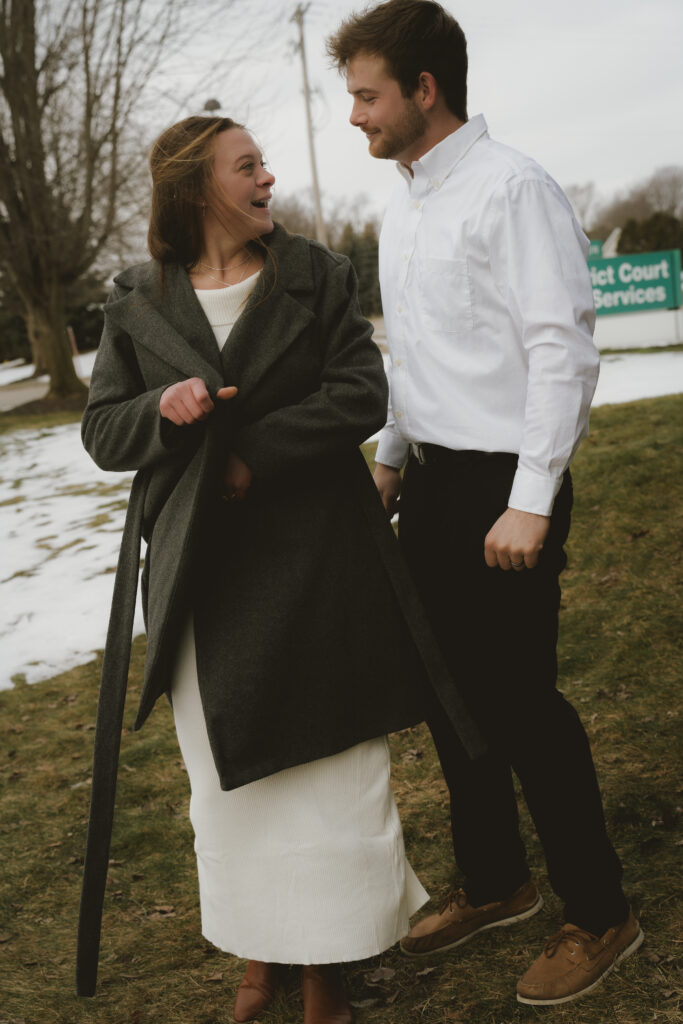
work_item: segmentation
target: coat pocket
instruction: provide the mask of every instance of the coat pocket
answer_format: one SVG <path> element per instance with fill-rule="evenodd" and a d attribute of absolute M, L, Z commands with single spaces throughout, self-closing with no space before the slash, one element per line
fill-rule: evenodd
<path fill-rule="evenodd" d="M 461 334 L 468 332 L 473 328 L 474 321 L 471 285 L 467 261 L 463 259 L 422 258 L 419 262 L 421 286 L 420 291 L 424 318 L 429 328 L 438 333 Z"/>

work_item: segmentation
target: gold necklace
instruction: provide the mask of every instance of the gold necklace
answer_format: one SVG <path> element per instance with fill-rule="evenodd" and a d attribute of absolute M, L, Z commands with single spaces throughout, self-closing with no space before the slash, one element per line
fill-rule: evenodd
<path fill-rule="evenodd" d="M 213 280 L 220 284 L 224 287 L 233 287 L 242 282 L 246 274 L 246 266 L 237 281 L 230 284 L 227 283 L 221 279 L 217 278 L 209 273 L 205 272 L 204 276 L 208 277 Z M 245 263 L 248 261 L 244 261 Z"/>
<path fill-rule="evenodd" d="M 247 253 L 246 258 L 240 262 L 236 264 L 219 267 L 214 267 L 200 261 L 199 265 L 211 270 L 222 272 L 228 270 L 236 269 L 252 259 L 252 253 Z"/>

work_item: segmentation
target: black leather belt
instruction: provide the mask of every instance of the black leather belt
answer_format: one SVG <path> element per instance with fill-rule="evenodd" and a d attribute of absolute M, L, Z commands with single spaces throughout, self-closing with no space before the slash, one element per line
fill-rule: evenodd
<path fill-rule="evenodd" d="M 441 463 L 448 461 L 472 462 L 481 461 L 493 458 L 517 459 L 518 457 L 515 453 L 499 452 L 487 452 L 475 450 L 451 449 L 430 443 L 411 443 L 410 448 L 413 455 L 421 465 Z"/>

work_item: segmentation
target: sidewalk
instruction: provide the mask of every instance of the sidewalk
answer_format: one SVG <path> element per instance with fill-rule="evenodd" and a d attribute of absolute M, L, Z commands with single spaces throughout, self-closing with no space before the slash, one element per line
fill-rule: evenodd
<path fill-rule="evenodd" d="M 47 395 L 49 384 L 47 375 L 36 378 L 30 377 L 34 366 L 16 361 L 0 364 L 0 413 L 7 412 L 23 404 L 42 399 Z M 78 376 L 84 383 L 88 383 L 97 351 L 87 351 L 78 355 L 73 362 Z"/>
<path fill-rule="evenodd" d="M 43 398 L 47 395 L 48 387 L 47 378 L 38 378 L 25 381 L 20 381 L 0 386 L 0 413 L 9 411 L 22 404 Z"/>

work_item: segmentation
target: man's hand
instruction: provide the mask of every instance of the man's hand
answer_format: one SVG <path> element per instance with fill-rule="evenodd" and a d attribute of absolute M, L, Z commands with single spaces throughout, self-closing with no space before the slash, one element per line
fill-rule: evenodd
<path fill-rule="evenodd" d="M 485 539 L 485 560 L 489 567 L 499 566 L 506 571 L 512 568 L 518 572 L 526 568 L 530 569 L 535 567 L 550 525 L 550 518 L 512 508 L 508 508 L 494 524 Z"/>
<path fill-rule="evenodd" d="M 244 499 L 252 481 L 252 473 L 248 465 L 235 453 L 230 453 L 224 475 L 224 487 L 226 500 L 231 501 Z"/>
<path fill-rule="evenodd" d="M 385 509 L 390 518 L 394 515 L 398 507 L 402 481 L 399 469 L 378 463 L 373 474 L 373 478 Z"/>
<path fill-rule="evenodd" d="M 200 378 L 195 377 L 177 383 L 166 389 L 161 395 L 159 407 L 161 416 L 180 426 L 194 423 L 205 419 L 214 408 L 214 404 L 210 397 L 204 381 Z M 237 388 L 232 386 L 222 388 L 217 391 L 217 397 L 222 400 L 232 399 L 237 393 Z"/>

